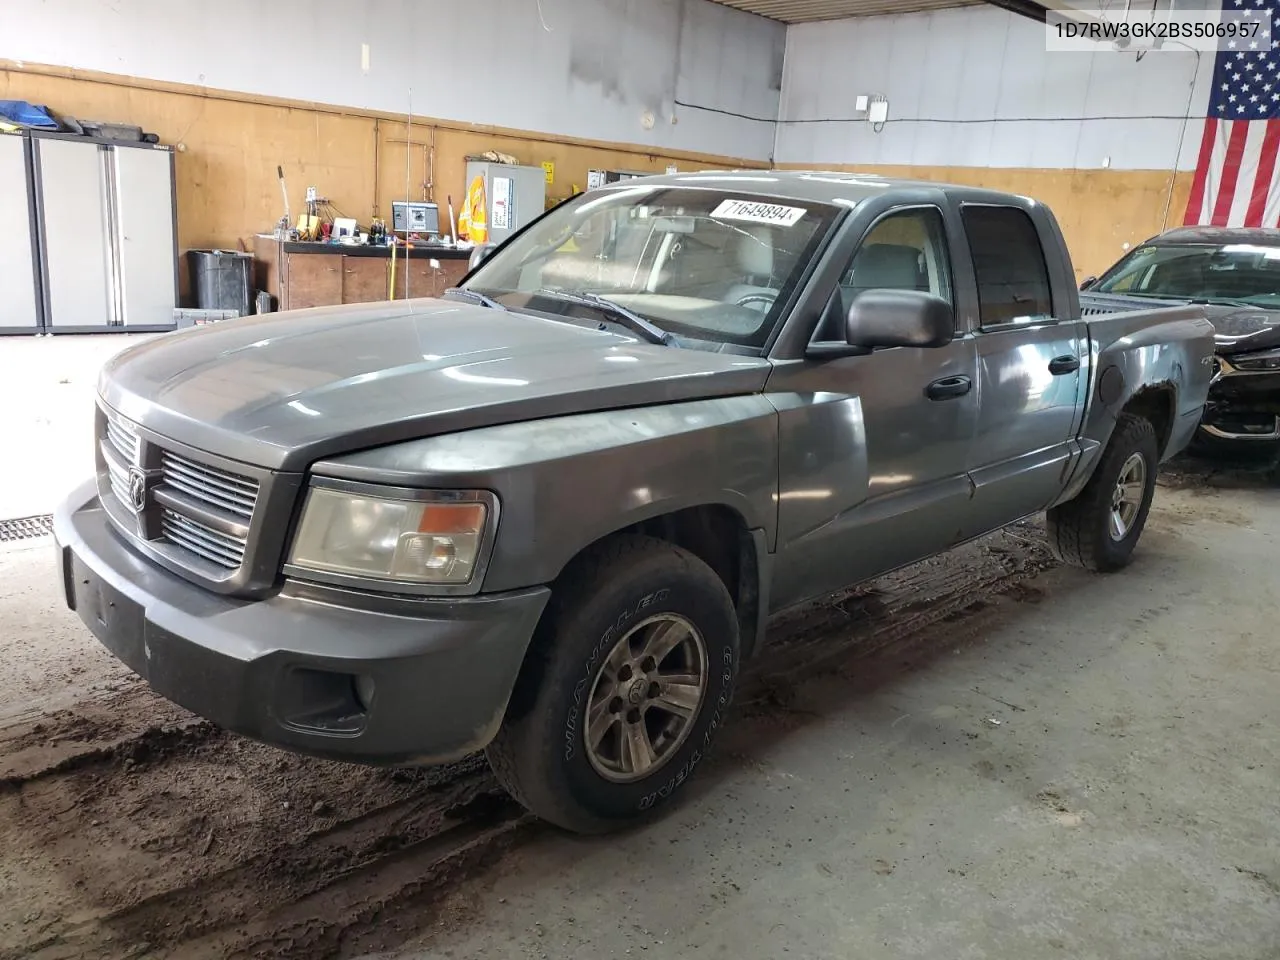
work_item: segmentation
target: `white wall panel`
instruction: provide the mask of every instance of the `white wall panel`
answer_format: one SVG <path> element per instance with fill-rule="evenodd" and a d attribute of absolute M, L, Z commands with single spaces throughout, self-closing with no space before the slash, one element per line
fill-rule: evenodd
<path fill-rule="evenodd" d="M 406 113 L 411 86 L 414 114 L 588 138 L 767 160 L 773 148 L 785 30 L 781 24 L 702 0 L 331 0 L 46 0 L 7 5 L 1 57 L 386 112 Z M 760 118 L 761 122 L 673 106 L 676 100 Z M 370 46 L 370 70 L 361 70 L 361 43 Z M 641 126 L 642 113 L 652 110 L 657 121 L 651 131 Z"/>
<path fill-rule="evenodd" d="M 1139 62 L 1132 53 L 1047 53 L 1043 25 L 993 8 L 968 8 L 925 14 L 794 25 L 788 31 L 786 68 L 775 157 L 778 162 L 814 164 L 849 163 L 987 167 L 1098 168 L 1109 158 L 1112 169 L 1193 169 L 1202 124 L 1193 117 L 1206 104 L 1214 57 L 1187 51 L 1149 53 Z M 889 121 L 877 134 L 864 119 L 854 119 L 854 97 L 859 94 L 882 94 L 890 98 Z"/>
<path fill-rule="evenodd" d="M 988 166 L 1099 167 L 1107 157 L 1115 169 L 1193 168 L 1202 124 L 1183 121 L 1194 81 L 1193 115 L 1206 100 L 1212 56 L 1165 52 L 1146 55 L 1046 53 L 1042 26 L 993 8 L 969 8 L 924 14 L 795 25 L 790 28 L 704 0 L 540 0 L 499 0 L 272 0 L 126 0 L 48 0 L 16 5 L 7 15 L 2 57 L 388 112 L 406 112 L 411 85 L 415 114 L 588 138 L 810 165 L 845 163 Z M 879 134 L 854 116 L 854 96 L 881 92 L 890 98 L 890 121 Z M 360 69 L 360 44 L 370 46 L 370 70 Z M 656 116 L 652 131 L 640 125 L 645 110 Z M 677 101 L 716 108 L 720 113 L 676 105 Z"/>

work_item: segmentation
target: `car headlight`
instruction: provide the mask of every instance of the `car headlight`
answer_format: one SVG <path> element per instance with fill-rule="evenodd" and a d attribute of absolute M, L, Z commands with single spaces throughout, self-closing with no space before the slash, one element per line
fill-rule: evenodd
<path fill-rule="evenodd" d="M 1230 358 L 1230 365 L 1237 370 L 1251 372 L 1280 372 L 1280 351 L 1272 351 L 1239 355 Z"/>
<path fill-rule="evenodd" d="M 369 491 L 353 485 L 313 485 L 309 489 L 288 559 L 288 572 L 308 571 L 343 579 L 376 580 L 417 585 L 461 586 L 470 583 L 476 574 L 495 502 L 489 495 L 432 491 Z"/>

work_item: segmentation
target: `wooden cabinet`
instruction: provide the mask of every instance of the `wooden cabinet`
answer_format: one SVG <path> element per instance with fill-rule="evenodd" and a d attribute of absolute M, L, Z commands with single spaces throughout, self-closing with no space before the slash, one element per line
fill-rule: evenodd
<path fill-rule="evenodd" d="M 341 303 L 374 302 L 387 299 L 389 264 L 386 259 L 367 257 L 344 257 L 340 258 L 342 262 L 342 282 Z M 295 255 L 302 259 L 308 255 Z"/>
<path fill-rule="evenodd" d="M 469 257 L 467 260 L 451 259 L 440 261 L 441 290 L 456 286 L 469 271 Z"/>
<path fill-rule="evenodd" d="M 289 259 L 287 264 L 288 282 L 282 302 L 282 309 L 298 309 L 342 303 L 343 288 L 342 257 L 325 255 L 288 255 Z"/>
<path fill-rule="evenodd" d="M 456 284 L 467 271 L 468 260 L 424 258 L 411 260 L 397 262 L 395 291 L 396 299 L 435 297 Z"/>
<path fill-rule="evenodd" d="M 328 245 L 287 242 L 282 244 L 271 236 L 255 237 L 254 251 L 257 262 L 257 287 L 274 295 L 280 311 L 310 307 L 384 301 L 390 297 L 391 262 L 389 249 L 349 251 Z M 458 282 L 468 271 L 469 253 L 461 251 L 428 251 L 418 248 L 407 259 L 400 250 L 395 261 L 395 299 L 435 297 Z"/>

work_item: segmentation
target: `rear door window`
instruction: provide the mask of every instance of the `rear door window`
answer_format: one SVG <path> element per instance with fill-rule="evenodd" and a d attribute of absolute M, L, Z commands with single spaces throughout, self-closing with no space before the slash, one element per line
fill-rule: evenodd
<path fill-rule="evenodd" d="M 966 205 L 961 210 L 976 276 L 980 311 L 980 323 L 984 327 L 1041 321 L 1053 318 L 1054 314 L 1047 263 L 1038 233 L 1032 220 L 1025 212 L 1015 207 Z"/>

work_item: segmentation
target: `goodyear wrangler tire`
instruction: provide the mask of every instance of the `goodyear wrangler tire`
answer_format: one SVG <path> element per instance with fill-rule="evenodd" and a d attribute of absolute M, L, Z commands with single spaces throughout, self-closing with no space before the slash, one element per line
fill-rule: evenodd
<path fill-rule="evenodd" d="M 653 814 L 675 797 L 707 755 L 730 705 L 739 664 L 738 626 L 732 601 L 721 579 L 700 558 L 668 542 L 640 536 L 615 538 L 578 559 L 557 583 L 502 726 L 486 753 L 497 776 L 517 801 L 542 819 L 578 833 L 602 833 Z"/>

